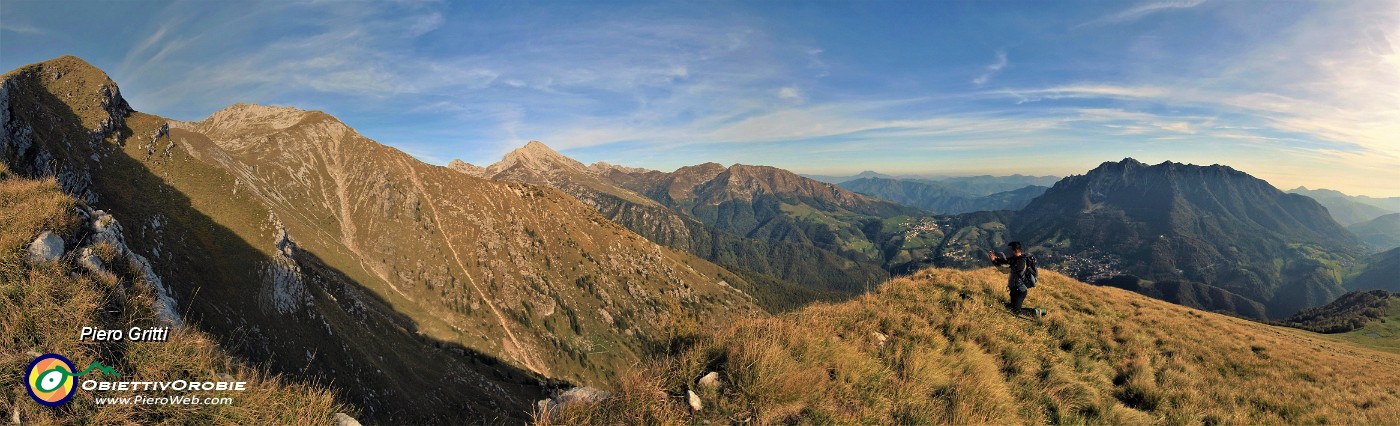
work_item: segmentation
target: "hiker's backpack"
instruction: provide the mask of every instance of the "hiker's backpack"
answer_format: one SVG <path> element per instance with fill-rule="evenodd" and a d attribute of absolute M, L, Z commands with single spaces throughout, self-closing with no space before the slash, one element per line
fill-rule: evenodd
<path fill-rule="evenodd" d="M 1035 257 L 1029 254 L 1025 254 L 1025 267 L 1022 271 L 1021 282 L 1028 288 L 1034 288 L 1036 285 L 1038 277 L 1038 272 L 1036 268 Z"/>

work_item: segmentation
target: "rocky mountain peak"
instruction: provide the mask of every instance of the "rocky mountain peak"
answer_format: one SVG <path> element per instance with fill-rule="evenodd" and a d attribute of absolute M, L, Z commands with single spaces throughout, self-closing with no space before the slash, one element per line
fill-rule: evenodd
<path fill-rule="evenodd" d="M 33 96 L 47 96 L 59 101 L 69 109 L 94 136 L 104 137 L 121 126 L 125 116 L 133 111 L 121 94 L 119 87 L 104 71 L 75 56 L 64 56 L 21 67 L 4 74 L 0 79 L 4 84 L 4 101 L 8 103 L 22 97 L 17 91 Z M 47 111 L 44 113 L 62 113 L 59 111 Z"/>
<path fill-rule="evenodd" d="M 585 170 L 585 166 L 581 163 L 555 151 L 539 141 L 531 141 L 524 146 L 516 149 L 505 155 L 502 160 L 486 168 L 486 175 L 494 176 L 514 167 L 521 167 L 532 170 L 543 172 L 568 170 L 581 171 Z"/>
<path fill-rule="evenodd" d="M 291 107 L 284 107 L 238 103 L 215 112 L 199 123 L 204 129 L 214 131 L 256 128 L 267 130 L 281 130 L 292 126 L 299 122 L 311 112 Z"/>

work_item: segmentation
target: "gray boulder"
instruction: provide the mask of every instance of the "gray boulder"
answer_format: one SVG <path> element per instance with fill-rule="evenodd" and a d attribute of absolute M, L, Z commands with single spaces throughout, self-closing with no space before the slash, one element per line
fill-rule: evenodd
<path fill-rule="evenodd" d="M 64 250 L 64 240 L 50 231 L 44 231 L 28 246 L 28 260 L 32 263 L 45 262 L 58 260 L 63 254 Z"/>

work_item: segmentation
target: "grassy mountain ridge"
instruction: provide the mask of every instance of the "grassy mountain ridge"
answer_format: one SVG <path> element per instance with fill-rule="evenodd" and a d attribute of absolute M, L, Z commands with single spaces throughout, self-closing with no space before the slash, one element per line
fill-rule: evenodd
<path fill-rule="evenodd" d="M 656 356 L 622 380 L 623 387 L 612 397 L 595 404 L 576 404 L 536 424 L 685 424 L 701 422 L 779 424 L 808 422 L 831 424 L 1190 423 L 1223 424 L 1330 423 L 1379 425 L 1400 417 L 1400 397 L 1393 385 L 1400 379 L 1400 355 L 1337 342 L 1316 334 L 1203 312 L 1111 288 L 1090 286 L 1047 271 L 1027 302 L 1051 310 L 1039 321 L 1005 313 L 1005 274 L 989 269 L 969 271 L 930 269 L 883 284 L 878 291 L 844 303 L 816 305 L 776 317 L 745 320 L 715 333 L 696 335 L 678 350 Z M 723 383 L 716 390 L 695 384 L 698 377 L 715 370 Z M 704 408 L 695 413 L 686 406 L 687 391 L 695 391 Z"/>

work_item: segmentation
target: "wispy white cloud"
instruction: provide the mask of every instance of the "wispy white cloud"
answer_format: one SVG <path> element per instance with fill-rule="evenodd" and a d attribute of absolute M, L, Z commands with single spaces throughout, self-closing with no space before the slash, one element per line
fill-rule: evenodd
<path fill-rule="evenodd" d="M 985 67 L 983 72 L 973 79 L 972 83 L 977 86 L 981 86 L 987 83 L 991 78 L 1002 70 L 1008 63 L 1007 55 L 1005 51 L 999 50 L 996 53 L 996 60 L 991 64 Z"/>
<path fill-rule="evenodd" d="M 0 23 L 0 31 L 7 31 L 22 34 L 42 35 L 46 33 L 44 30 L 26 23 L 8 22 Z"/>
<path fill-rule="evenodd" d="M 1203 4 L 1207 0 L 1169 0 L 1167 1 L 1158 1 L 1141 4 L 1124 10 L 1103 16 L 1076 26 L 1076 28 L 1089 26 L 1130 22 L 1155 13 L 1176 9 L 1189 9 Z"/>

